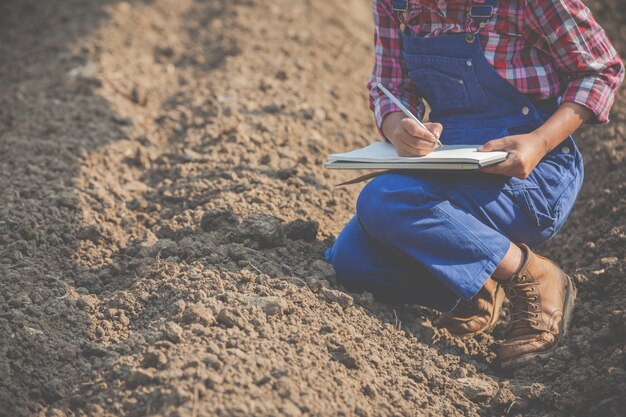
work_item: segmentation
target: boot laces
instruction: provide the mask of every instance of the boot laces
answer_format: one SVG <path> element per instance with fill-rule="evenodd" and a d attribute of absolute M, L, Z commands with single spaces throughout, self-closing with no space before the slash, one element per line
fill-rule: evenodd
<path fill-rule="evenodd" d="M 537 287 L 538 283 L 528 280 L 528 275 L 513 277 L 510 283 L 505 284 L 508 290 L 507 293 L 511 306 L 511 318 L 510 325 L 511 330 L 530 325 L 532 327 L 539 327 L 541 323 L 539 320 L 540 316 L 539 307 L 537 303 L 538 299 Z"/>

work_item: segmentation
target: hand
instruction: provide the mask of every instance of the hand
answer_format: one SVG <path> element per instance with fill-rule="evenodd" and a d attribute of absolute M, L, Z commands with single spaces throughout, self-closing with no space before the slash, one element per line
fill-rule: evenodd
<path fill-rule="evenodd" d="M 543 157 L 547 154 L 548 150 L 545 145 L 547 141 L 536 133 L 529 133 L 529 134 L 509 136 L 503 138 L 490 141 L 478 148 L 478 151 L 505 151 L 510 153 L 505 161 L 480 169 L 485 173 L 498 174 L 523 179 L 527 178 Z"/>
<path fill-rule="evenodd" d="M 392 131 L 392 134 L 388 137 L 398 152 L 399 156 L 425 156 L 432 152 L 436 147 L 436 141 L 440 136 L 443 129 L 442 125 L 438 123 L 425 123 L 427 130 L 420 127 L 414 120 L 405 117 L 400 120 Z"/>

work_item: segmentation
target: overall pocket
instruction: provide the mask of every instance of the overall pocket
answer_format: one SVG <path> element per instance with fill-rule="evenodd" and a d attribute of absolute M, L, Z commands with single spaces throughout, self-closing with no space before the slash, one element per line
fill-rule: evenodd
<path fill-rule="evenodd" d="M 419 92 L 431 106 L 434 112 L 438 113 L 443 112 L 452 114 L 457 113 L 468 113 L 484 111 L 488 106 L 488 100 L 476 76 L 472 60 L 429 55 L 404 54 L 405 61 L 409 76 L 415 84 Z"/>
<path fill-rule="evenodd" d="M 521 188 L 513 190 L 518 204 L 527 214 L 533 223 L 539 228 L 544 230 L 548 229 L 554 225 L 556 221 L 553 208 L 547 200 L 541 190 L 537 188 Z"/>

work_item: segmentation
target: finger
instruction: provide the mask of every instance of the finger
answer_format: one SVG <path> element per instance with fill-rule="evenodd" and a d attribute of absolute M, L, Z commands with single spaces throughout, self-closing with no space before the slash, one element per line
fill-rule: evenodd
<path fill-rule="evenodd" d="M 415 157 L 424 156 L 423 152 L 415 150 L 411 148 L 403 147 L 399 147 L 397 151 L 398 155 L 401 157 Z"/>
<path fill-rule="evenodd" d="M 428 151 L 424 150 L 416 149 L 410 146 L 408 146 L 404 143 L 403 142 L 399 142 L 397 146 L 397 152 L 399 156 L 404 157 L 410 157 L 423 156 L 429 153 Z"/>
<path fill-rule="evenodd" d="M 495 151 L 498 150 L 505 150 L 508 144 L 508 142 L 507 138 L 500 138 L 502 139 L 497 139 L 489 141 L 483 145 L 479 147 L 478 148 L 477 150 L 481 152 Z"/>
<path fill-rule="evenodd" d="M 433 122 L 431 123 L 426 123 L 425 125 L 430 132 L 433 133 L 436 138 L 439 139 L 443 130 L 443 126 L 439 123 L 435 123 Z"/>
<path fill-rule="evenodd" d="M 436 145 L 435 142 L 433 142 L 415 137 L 408 134 L 400 135 L 400 140 L 408 146 L 415 149 L 422 150 L 433 151 Z"/>
<path fill-rule="evenodd" d="M 435 141 L 431 139 L 426 139 L 413 135 L 401 128 L 400 127 L 396 133 L 396 137 L 400 139 L 410 145 L 414 147 L 419 147 L 417 148 L 426 147 L 432 147 L 435 145 Z M 433 133 L 427 132 L 431 135 Z M 426 132 L 425 130 L 422 131 Z"/>
<path fill-rule="evenodd" d="M 405 150 L 406 152 L 411 154 L 411 156 L 423 156 L 428 154 L 433 151 L 435 146 L 434 143 L 422 141 L 419 141 L 416 145 L 415 138 L 411 137 L 407 140 L 401 140 L 401 145 Z"/>
<path fill-rule="evenodd" d="M 485 167 L 481 169 L 481 172 L 493 174 L 498 174 L 502 175 L 515 176 L 511 173 L 515 170 L 515 161 L 511 158 L 496 164 Z"/>
<path fill-rule="evenodd" d="M 436 139 L 434 134 L 428 130 L 420 127 L 418 123 L 411 119 L 405 117 L 400 123 L 401 128 L 410 135 L 416 137 L 433 142 L 435 142 Z"/>

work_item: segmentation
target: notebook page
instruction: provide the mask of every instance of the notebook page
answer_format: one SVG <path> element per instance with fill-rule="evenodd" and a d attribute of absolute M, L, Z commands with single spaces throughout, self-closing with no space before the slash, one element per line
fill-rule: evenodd
<path fill-rule="evenodd" d="M 443 148 L 436 148 L 433 152 L 426 156 L 420 157 L 399 157 L 395 148 L 392 144 L 385 142 L 375 142 L 363 148 L 345 153 L 333 154 L 328 157 L 329 161 L 371 162 L 395 162 L 399 163 L 440 162 L 477 162 L 486 161 L 498 156 L 506 156 L 506 152 L 497 151 L 495 152 L 477 152 L 477 145 L 447 145 Z"/>

